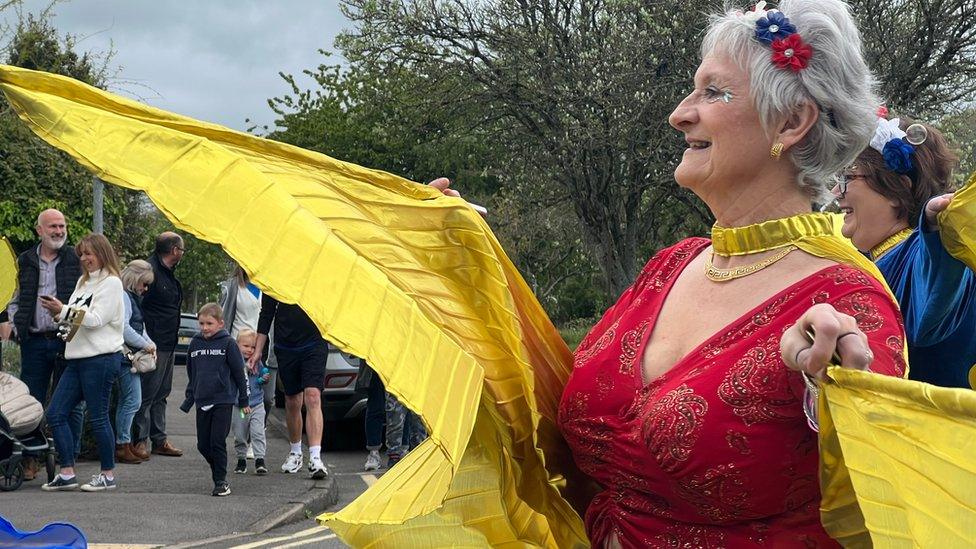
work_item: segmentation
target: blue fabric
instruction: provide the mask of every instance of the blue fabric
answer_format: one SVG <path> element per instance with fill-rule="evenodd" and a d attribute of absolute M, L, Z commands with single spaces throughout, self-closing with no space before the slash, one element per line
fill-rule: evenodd
<path fill-rule="evenodd" d="M 111 392 L 118 375 L 122 354 L 118 352 L 79 359 L 67 360 L 67 366 L 52 397 L 47 416 L 58 454 L 59 464 L 63 467 L 72 467 L 75 462 L 75 452 L 65 449 L 75 449 L 76 440 L 68 423 L 68 416 L 82 399 L 87 401 L 92 431 L 96 441 L 102 470 L 113 470 L 114 464 L 115 440 L 109 416 L 109 407 Z"/>
<path fill-rule="evenodd" d="M 260 299 L 261 295 L 260 289 L 253 284 L 252 283 L 248 283 L 246 287 L 249 292 L 255 297 L 259 299 Z"/>
<path fill-rule="evenodd" d="M 264 389 L 263 385 L 260 381 L 262 376 L 261 371 L 265 366 L 263 362 L 259 362 L 256 374 L 251 374 L 249 370 L 247 370 L 248 385 L 249 388 L 248 401 L 249 406 L 253 408 L 264 403 Z"/>
<path fill-rule="evenodd" d="M 142 398 L 141 379 L 139 374 L 131 372 L 131 362 L 122 359 L 119 374 L 119 395 L 115 418 L 116 444 L 123 444 L 130 443 L 133 420 L 141 405 Z"/>
<path fill-rule="evenodd" d="M 18 530 L 4 517 L 0 516 L 0 547 L 41 547 L 55 549 L 85 549 L 87 545 L 87 540 L 82 531 L 73 525 L 65 523 L 52 523 L 35 532 L 22 532 Z"/>
<path fill-rule="evenodd" d="M 908 238 L 878 260 L 877 264 L 899 302 L 904 319 L 909 348 L 910 378 L 940 386 L 969 388 L 968 373 L 976 361 L 976 275 L 961 262 L 949 255 L 941 243 L 939 233 L 916 229 Z M 924 211 L 919 226 L 924 228 Z"/>

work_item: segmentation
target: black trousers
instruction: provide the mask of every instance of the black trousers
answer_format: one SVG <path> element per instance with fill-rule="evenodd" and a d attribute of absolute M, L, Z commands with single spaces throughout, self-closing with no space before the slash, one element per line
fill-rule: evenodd
<path fill-rule="evenodd" d="M 226 482 L 227 466 L 227 457 L 226 440 L 231 429 L 232 411 L 232 404 L 219 404 L 206 411 L 196 408 L 197 448 L 211 467 L 213 483 Z"/>

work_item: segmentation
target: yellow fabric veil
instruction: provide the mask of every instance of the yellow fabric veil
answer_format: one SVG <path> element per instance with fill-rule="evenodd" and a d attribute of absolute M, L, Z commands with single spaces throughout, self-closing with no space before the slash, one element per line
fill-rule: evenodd
<path fill-rule="evenodd" d="M 369 362 L 392 393 L 423 418 L 431 437 L 341 512 L 324 518 L 349 544 L 397 547 L 515 545 L 570 547 L 587 545 L 581 519 L 558 491 L 576 471 L 555 427 L 556 406 L 570 368 L 571 354 L 482 218 L 462 200 L 384 172 L 366 169 L 319 154 L 161 111 L 60 76 L 0 66 L 0 87 L 25 123 L 45 141 L 65 151 L 105 181 L 144 191 L 175 225 L 222 247 L 246 269 L 255 285 L 284 302 L 300 303 L 328 340 Z"/>
<path fill-rule="evenodd" d="M 10 300 L 14 294 L 17 284 L 17 266 L 16 255 L 9 240 L 5 237 L 0 236 L 0 306 L 4 307 Z"/>
<path fill-rule="evenodd" d="M 940 237 L 944 246 L 951 255 L 964 263 L 971 269 L 976 271 L 976 172 L 969 177 L 966 184 L 957 191 L 946 210 L 939 214 L 940 232 Z"/>
<path fill-rule="evenodd" d="M 59 76 L 0 66 L 0 87 L 26 124 L 46 141 L 67 152 L 106 181 L 144 191 L 174 224 L 208 241 L 217 242 L 247 270 L 258 287 L 285 302 L 300 303 L 325 336 L 344 349 L 368 360 L 393 394 L 422 416 L 432 437 L 347 507 L 323 518 L 351 545 L 376 547 L 587 546 L 580 517 L 567 502 L 567 487 L 586 492 L 555 426 L 556 407 L 570 367 L 570 353 L 483 220 L 463 202 L 395 176 L 150 108 Z M 974 543 L 965 529 L 976 522 L 974 455 L 976 396 L 908 381 L 832 368 L 821 396 L 821 481 L 824 491 L 822 517 L 829 532 L 848 544 L 910 544 L 909 540 Z M 876 268 L 836 234 L 808 234 L 803 227 L 795 244 L 809 253 L 856 266 L 881 280 Z M 813 222 L 836 226 L 836 217 Z"/>

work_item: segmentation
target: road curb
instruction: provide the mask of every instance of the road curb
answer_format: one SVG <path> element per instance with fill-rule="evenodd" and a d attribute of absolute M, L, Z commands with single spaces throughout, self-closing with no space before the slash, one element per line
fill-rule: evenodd
<path fill-rule="evenodd" d="M 338 503 L 338 484 L 333 476 L 321 481 L 317 481 L 313 487 L 304 494 L 300 501 L 291 502 L 265 517 L 249 526 L 249 530 L 255 534 L 261 534 L 269 530 L 308 518 L 319 514 Z"/>
<path fill-rule="evenodd" d="M 324 480 L 315 482 L 314 486 L 309 490 L 297 501 L 290 502 L 271 513 L 264 518 L 254 523 L 247 529 L 256 534 L 261 534 L 269 530 L 319 514 L 338 503 L 339 489 L 338 484 L 334 477 L 330 477 Z M 287 426 L 276 409 L 267 415 L 267 424 L 269 428 L 273 428 L 281 438 L 287 439 Z"/>

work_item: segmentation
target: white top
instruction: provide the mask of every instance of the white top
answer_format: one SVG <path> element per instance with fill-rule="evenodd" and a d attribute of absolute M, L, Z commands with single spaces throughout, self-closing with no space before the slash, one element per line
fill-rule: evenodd
<path fill-rule="evenodd" d="M 70 298 L 59 313 L 58 318 L 63 318 L 72 310 L 85 310 L 85 315 L 75 336 L 65 344 L 65 359 L 79 359 L 120 351 L 123 344 L 124 307 L 123 302 L 123 289 L 121 281 L 117 276 L 105 274 L 102 270 L 91 272 L 88 279 L 83 285 L 80 280 Z"/>
<path fill-rule="evenodd" d="M 236 339 L 239 332 L 246 328 L 256 331 L 260 311 L 261 303 L 259 298 L 253 295 L 247 287 L 238 288 L 235 317 L 231 329 L 231 336 Z"/>

